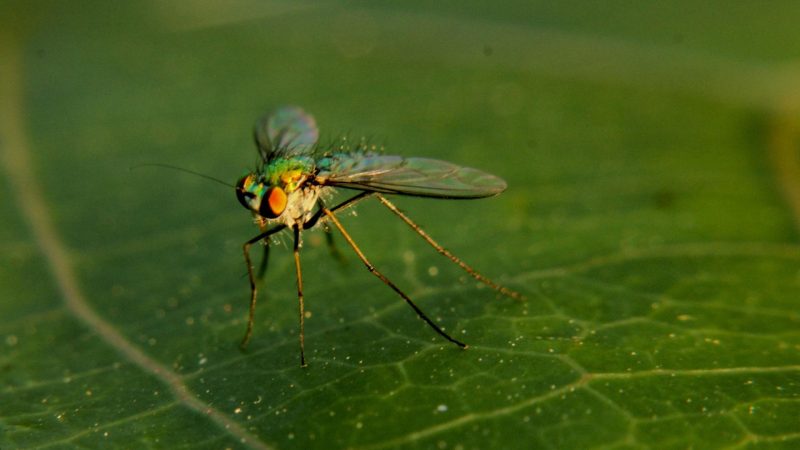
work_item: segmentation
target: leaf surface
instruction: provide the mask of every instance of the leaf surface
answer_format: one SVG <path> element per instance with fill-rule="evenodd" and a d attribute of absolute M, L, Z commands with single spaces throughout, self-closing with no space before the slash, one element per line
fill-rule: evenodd
<path fill-rule="evenodd" d="M 332 3 L 234 2 L 220 9 L 202 2 L 108 4 L 85 2 L 67 6 L 12 4 L 15 15 L 1 14 L 0 51 L 0 174 L 0 448 L 304 448 L 409 449 L 562 448 L 566 449 L 795 448 L 800 444 L 800 199 L 797 85 L 792 59 L 797 53 L 799 12 L 793 3 L 772 7 L 697 9 L 687 18 L 683 1 L 649 11 L 616 3 L 596 12 L 582 4 L 564 3 L 557 11 L 517 1 L 500 8 L 449 3 L 395 6 L 354 2 L 349 10 Z M 266 110 L 281 104 L 298 104 L 315 116 L 322 141 L 363 135 L 390 154 L 446 160 L 501 176 L 510 187 L 498 197 L 471 201 L 396 198 L 399 207 L 453 253 L 495 281 L 526 294 L 526 302 L 511 300 L 475 283 L 376 201 L 366 201 L 340 219 L 375 265 L 409 294 L 430 317 L 471 347 L 465 352 L 437 337 L 392 291 L 366 272 L 341 238 L 336 241 L 347 262 L 331 259 L 322 232 L 304 233 L 303 252 L 308 369 L 299 368 L 295 277 L 289 235 L 278 237 L 260 293 L 255 332 L 247 352 L 238 350 L 247 315 L 248 289 L 240 245 L 258 231 L 229 190 L 197 177 L 157 168 L 129 168 L 146 162 L 177 165 L 235 183 L 258 159 L 251 140 L 252 123 Z"/>

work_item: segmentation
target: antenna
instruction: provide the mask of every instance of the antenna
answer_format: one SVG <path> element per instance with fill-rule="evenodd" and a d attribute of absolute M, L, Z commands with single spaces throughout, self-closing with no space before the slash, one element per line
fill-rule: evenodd
<path fill-rule="evenodd" d="M 167 164 L 155 163 L 145 163 L 129 167 L 129 171 L 130 170 L 143 167 L 157 167 L 166 168 L 187 173 L 195 175 L 218 183 L 235 189 L 239 189 L 237 187 L 231 184 L 209 175 L 204 174 L 187 169 Z"/>

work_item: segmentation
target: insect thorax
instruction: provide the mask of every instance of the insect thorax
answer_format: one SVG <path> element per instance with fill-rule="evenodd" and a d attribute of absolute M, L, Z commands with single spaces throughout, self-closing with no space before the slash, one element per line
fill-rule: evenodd
<path fill-rule="evenodd" d="M 288 199 L 286 209 L 282 215 L 276 220 L 290 227 L 296 224 L 302 224 L 310 220 L 316 211 L 319 199 L 324 190 L 330 189 L 319 186 L 305 184 L 288 194 Z"/>

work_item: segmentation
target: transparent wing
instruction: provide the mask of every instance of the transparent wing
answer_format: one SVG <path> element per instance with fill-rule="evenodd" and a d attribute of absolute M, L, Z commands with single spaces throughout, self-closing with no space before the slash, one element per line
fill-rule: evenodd
<path fill-rule="evenodd" d="M 423 158 L 407 158 L 381 155 L 367 156 L 331 156 L 320 161 L 320 171 L 317 175 L 317 181 L 325 185 L 385 193 L 440 198 L 466 199 L 486 197 L 499 194 L 506 189 L 507 185 L 505 181 L 498 177 L 476 169 L 456 165 L 445 161 Z"/>
<path fill-rule="evenodd" d="M 256 123 L 254 133 L 256 143 L 265 160 L 274 152 L 280 150 L 290 154 L 306 152 L 318 142 L 319 132 L 314 117 L 298 107 L 292 106 L 285 106 L 275 110 L 264 116 Z"/>

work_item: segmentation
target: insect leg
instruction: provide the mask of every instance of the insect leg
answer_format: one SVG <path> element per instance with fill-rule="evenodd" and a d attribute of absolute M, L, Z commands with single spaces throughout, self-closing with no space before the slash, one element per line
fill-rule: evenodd
<path fill-rule="evenodd" d="M 414 222 L 410 219 L 393 204 L 386 199 L 382 194 L 375 193 L 378 200 L 385 206 L 404 221 L 408 225 L 439 253 L 443 255 L 459 266 L 471 276 L 495 290 L 509 297 L 519 300 L 523 300 L 526 298 L 521 294 L 508 288 L 499 285 L 481 274 L 435 241 L 423 230 Z"/>
<path fill-rule="evenodd" d="M 297 224 L 293 226 L 294 234 L 294 251 L 293 249 L 296 271 L 297 287 L 299 306 L 299 333 L 300 357 L 301 367 L 307 367 L 304 354 L 304 300 L 302 288 L 302 277 L 299 252 L 300 244 L 300 226 Z"/>
<path fill-rule="evenodd" d="M 343 255 L 334 244 L 333 236 L 331 232 L 328 228 L 325 228 L 325 235 L 328 247 L 333 258 L 343 264 L 346 260 Z M 371 192 L 364 191 L 338 204 L 330 209 L 331 212 L 344 209 L 354 205 L 357 202 L 367 197 L 373 193 Z M 320 219 L 324 220 L 323 216 L 324 204 L 320 199 L 318 202 L 319 208 L 317 212 L 307 221 L 303 225 L 303 229 L 308 229 L 316 225 Z"/>
<path fill-rule="evenodd" d="M 360 193 L 338 204 L 329 210 L 333 212 L 352 206 L 352 205 L 374 193 L 366 191 Z M 308 229 L 314 226 L 324 214 L 323 210 L 324 206 L 321 201 L 319 201 L 320 209 L 307 221 L 303 225 L 303 229 Z"/>
<path fill-rule="evenodd" d="M 249 315 L 246 332 L 244 337 L 240 344 L 241 349 L 246 349 L 252 334 L 256 302 L 256 295 L 257 293 L 255 276 L 249 252 L 251 245 L 264 239 L 284 229 L 286 225 L 279 225 L 256 236 L 243 244 L 243 252 L 248 272 L 248 276 L 250 284 L 251 295 L 250 300 Z"/>
<path fill-rule="evenodd" d="M 421 310 L 409 297 L 372 265 L 343 227 L 332 211 L 326 208 L 321 209 L 342 234 L 345 239 L 352 248 L 359 258 L 365 265 L 369 271 L 398 294 L 417 314 L 424 321 L 440 335 L 446 339 L 462 348 L 467 348 L 467 345 L 457 340 L 446 333 L 428 317 Z"/>
<path fill-rule="evenodd" d="M 374 192 L 364 191 L 338 204 L 330 209 L 331 212 L 335 212 L 344 209 L 353 205 L 357 202 L 373 194 Z"/>
<path fill-rule="evenodd" d="M 328 226 L 324 226 L 323 228 L 327 245 L 331 256 L 341 264 L 345 264 L 346 260 L 335 244 L 332 232 Z M 325 206 L 324 202 L 321 199 L 317 201 L 318 210 L 311 219 L 303 224 L 303 228 L 306 229 L 313 227 L 320 219 L 325 219 L 322 217 Z M 333 209 L 347 207 L 359 200 L 366 197 L 368 193 L 363 192 L 339 204 Z"/>

